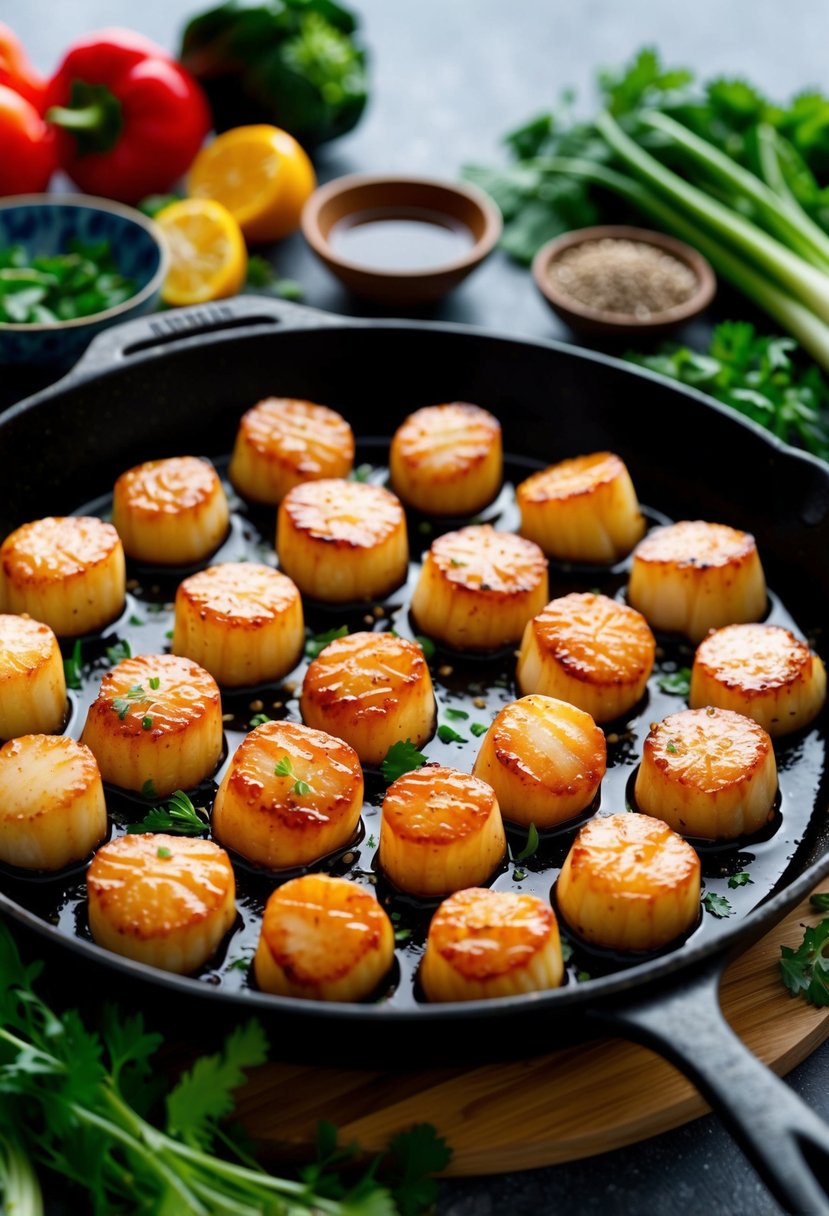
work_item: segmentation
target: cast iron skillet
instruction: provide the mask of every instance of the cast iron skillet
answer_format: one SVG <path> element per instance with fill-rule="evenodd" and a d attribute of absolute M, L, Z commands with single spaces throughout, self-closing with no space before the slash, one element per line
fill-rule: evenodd
<path fill-rule="evenodd" d="M 607 446 L 618 452 L 630 467 L 640 498 L 676 518 L 708 518 L 747 528 L 756 535 L 771 587 L 779 587 L 794 619 L 823 622 L 829 613 L 829 470 L 699 396 L 606 358 L 549 342 L 519 342 L 455 326 L 387 321 L 350 321 L 271 301 L 244 298 L 129 323 L 100 336 L 71 375 L 0 417 L 0 537 L 25 520 L 64 511 L 109 491 L 118 473 L 141 459 L 193 450 L 211 455 L 229 451 L 243 407 L 274 392 L 330 402 L 347 416 L 357 434 L 389 434 L 406 413 L 421 404 L 455 399 L 476 401 L 502 420 L 506 451 L 550 461 Z M 589 983 L 500 1001 L 389 1010 L 386 1005 L 330 1006 L 246 993 L 245 1009 L 265 1017 L 291 1052 L 325 1047 L 411 1068 L 442 1056 L 467 1058 L 473 1038 L 513 1055 L 589 1034 L 616 1034 L 644 1042 L 682 1068 L 721 1115 L 778 1198 L 790 1211 L 829 1211 L 829 1129 L 743 1046 L 722 1017 L 716 994 L 728 959 L 761 937 L 829 873 L 829 838 L 821 773 L 809 837 L 777 890 L 744 918 L 724 923 L 715 940 L 696 942 Z M 198 1019 L 240 1016 L 234 994 L 144 967 L 62 934 L 2 892 L 0 910 L 38 934 L 44 950 L 56 948 L 76 972 L 114 983 L 137 1002 L 174 1001 Z"/>

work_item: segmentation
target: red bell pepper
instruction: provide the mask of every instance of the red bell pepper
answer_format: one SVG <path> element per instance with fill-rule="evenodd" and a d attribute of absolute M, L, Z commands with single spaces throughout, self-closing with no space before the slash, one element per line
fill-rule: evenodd
<path fill-rule="evenodd" d="M 31 65 L 21 43 L 14 32 L 4 24 L 0 22 L 0 84 L 10 88 L 28 101 L 38 112 L 42 112 L 46 86 L 46 82 Z"/>
<path fill-rule="evenodd" d="M 0 84 L 0 195 L 43 192 L 56 166 L 56 153 L 54 135 L 32 104 L 24 97 L 5 85 Z"/>
<path fill-rule="evenodd" d="M 46 119 L 57 128 L 59 162 L 73 181 L 85 191 L 134 204 L 147 195 L 168 191 L 189 166 L 211 125 L 207 102 L 198 84 L 160 48 L 140 35 L 127 30 L 109 29 L 88 35 L 72 44 L 48 87 Z"/>

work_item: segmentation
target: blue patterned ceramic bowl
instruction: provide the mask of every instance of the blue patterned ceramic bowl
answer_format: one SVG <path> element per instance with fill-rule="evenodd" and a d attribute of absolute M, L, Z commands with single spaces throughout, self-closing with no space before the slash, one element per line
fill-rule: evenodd
<path fill-rule="evenodd" d="M 22 243 L 29 255 L 63 253 L 72 239 L 77 238 L 86 243 L 108 240 L 120 273 L 136 282 L 136 294 L 120 304 L 90 316 L 62 322 L 35 324 L 0 323 L 0 365 L 38 362 L 68 366 L 76 360 L 94 336 L 104 328 L 151 310 L 157 304 L 167 268 L 167 252 L 157 226 L 139 211 L 108 200 L 80 195 L 38 195 L 10 196 L 0 201 L 0 248 Z"/>

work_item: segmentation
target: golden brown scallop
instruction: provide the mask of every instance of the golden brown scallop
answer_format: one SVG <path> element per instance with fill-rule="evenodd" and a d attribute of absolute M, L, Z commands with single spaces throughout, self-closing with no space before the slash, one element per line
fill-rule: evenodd
<path fill-rule="evenodd" d="M 822 659 L 790 631 L 779 626 L 748 623 L 728 626 L 709 634 L 700 644 L 695 655 L 691 678 L 690 705 L 694 709 L 710 705 L 739 712 L 755 720 L 774 738 L 799 730 L 809 724 L 820 711 L 826 699 L 826 671 Z"/>
<path fill-rule="evenodd" d="M 318 600 L 335 603 L 381 598 L 405 581 L 408 567 L 408 541 L 404 511 L 398 499 L 382 487 L 354 481 L 327 479 L 304 483 L 293 488 L 281 502 L 278 514 L 276 545 L 281 569 L 297 584 L 302 593 Z"/>
<path fill-rule="evenodd" d="M 654 950 L 662 947 L 694 928 L 700 913 L 700 860 L 691 846 L 661 820 L 632 812 L 595 817 L 580 829 L 557 880 L 556 897 L 561 916 L 579 936 L 592 945 L 615 950 Z"/>
<path fill-rule="evenodd" d="M 628 470 L 622 460 L 615 454 L 605 451 L 566 460 L 532 475 L 516 488 L 516 498 L 521 514 L 521 533 L 536 542 L 547 555 L 562 561 L 610 564 L 627 555 L 644 534 L 646 526 Z"/>
<path fill-rule="evenodd" d="M 173 653 L 189 657 L 209 671 L 220 684 L 228 686 L 248 685 L 280 679 L 298 663 L 304 647 L 304 621 L 301 597 L 295 584 L 283 574 L 265 565 L 235 562 L 212 566 L 184 580 L 178 587 L 175 602 L 175 620 L 172 647 Z"/>
<path fill-rule="evenodd" d="M 650 727 L 635 785 L 636 803 L 642 811 L 668 823 L 674 830 L 697 838 L 730 839 L 762 829 L 772 817 L 777 788 L 776 760 L 768 733 L 753 720 L 732 711 L 710 707 L 677 712 Z"/>
<path fill-rule="evenodd" d="M 112 519 L 128 555 L 141 562 L 163 565 L 185 565 L 204 560 L 215 550 L 226 536 L 229 525 L 229 508 L 225 493 L 215 468 L 206 460 L 191 455 L 145 462 L 123 473 L 116 482 L 113 494 Z"/>
<path fill-rule="evenodd" d="M 527 827 L 550 828 L 578 814 L 590 805 L 598 790 L 606 769 L 606 742 L 604 734 L 589 715 L 571 704 L 535 693 L 503 707 L 484 736 L 472 773 L 492 785 L 504 818 Z"/>
<path fill-rule="evenodd" d="M 422 649 L 418 644 L 390 633 L 359 632 L 331 641 L 309 665 L 303 683 L 300 706 L 303 719 L 309 726 L 329 732 L 351 744 L 363 764 L 379 764 L 394 743 L 408 739 L 419 748 L 434 732 L 436 712 L 431 677 Z"/>
<path fill-rule="evenodd" d="M 644 694 L 655 658 L 655 640 L 643 616 L 630 607 L 603 595 L 591 593 L 573 593 L 552 601 L 526 626 L 517 664 L 517 683 L 523 693 L 539 693 L 572 703 L 591 715 L 598 722 L 610 721 L 623 715 L 633 708 Z"/>
<path fill-rule="evenodd" d="M 512 533 L 497 531 L 487 524 L 447 533 L 435 540 L 425 557 L 411 603 L 411 609 L 419 630 L 451 647 L 462 650 L 488 650 L 518 642 L 527 623 L 545 605 L 549 594 L 547 561 L 536 544 Z"/>
<path fill-rule="evenodd" d="M 246 736 L 234 755 L 217 792 L 211 819 L 213 833 L 218 840 L 255 864 L 272 869 L 287 869 L 309 864 L 350 843 L 360 818 L 363 800 L 363 776 L 357 755 L 345 742 L 326 733 L 286 721 L 271 721 L 256 728 Z"/>
<path fill-rule="evenodd" d="M 219 690 L 213 677 L 189 659 L 173 655 L 149 655 L 129 658 L 117 664 L 103 678 L 99 694 L 89 708 L 82 738 L 95 754 L 104 780 L 123 788 L 140 792 L 150 780 L 155 794 L 162 798 L 178 789 L 192 789 L 216 770 L 223 744 L 222 711 Z"/>
<path fill-rule="evenodd" d="M 379 847 L 379 860 L 386 874 L 397 887 L 411 894 L 427 898 L 443 896 L 464 887 L 482 884 L 489 878 L 504 856 L 506 840 L 498 802 L 491 787 L 475 777 L 438 765 L 429 765 L 405 774 L 390 785 L 384 798 Z"/>
<path fill-rule="evenodd" d="M 462 1001 L 495 998 L 551 989 L 560 986 L 563 976 L 563 962 L 558 928 L 553 910 L 548 903 L 533 895 L 474 888 L 459 891 L 445 900 L 436 911 L 430 924 L 426 948 L 419 973 L 425 995 L 432 1002 Z"/>
<path fill-rule="evenodd" d="M 210 959 L 235 920 L 235 878 L 227 853 L 211 841 L 164 834 L 142 834 L 121 836 L 98 850 L 87 873 L 89 927 L 96 942 L 109 950 L 154 967 L 180 974 L 191 974 Z"/>
<path fill-rule="evenodd" d="M 55 634 L 49 626 L 24 615 L 0 614 L 0 739 L 10 739 L 24 734 L 57 732 L 61 729 L 66 715 L 66 686 L 62 656 Z"/>
<path fill-rule="evenodd" d="M 303 400 L 288 398 L 267 398 L 243 414 L 237 434 L 229 468 L 229 478 L 242 497 L 257 502 L 275 505 L 296 485 L 310 480 L 347 477 L 353 466 L 355 443 L 351 427 L 339 414 L 325 406 Z"/>
<path fill-rule="evenodd" d="M 627 595 L 629 603 L 643 613 L 654 629 L 686 635 L 693 642 L 699 642 L 710 629 L 734 623 L 756 621 L 764 615 L 767 600 L 765 579 L 753 535 L 724 525 L 699 521 L 684 521 L 653 530 L 635 549 Z"/>
<path fill-rule="evenodd" d="M 471 515 L 487 505 L 497 494 L 501 485 L 503 460 L 500 424 L 494 416 L 479 406 L 463 402 L 454 402 L 422 408 L 409 415 L 395 433 L 391 443 L 389 464 L 392 486 L 404 503 L 423 512 L 434 515 Z"/>
<path fill-rule="evenodd" d="M 100 773 L 94 757 L 88 748 L 67 736 L 30 734 L 12 740 L 0 748 L 0 861 L 27 869 L 54 871 L 84 859 L 107 834 L 107 815 Z"/>
<path fill-rule="evenodd" d="M 347 879 L 311 873 L 286 882 L 270 895 L 265 910 L 253 966 L 258 984 L 265 992 L 311 1000 L 352 1002 L 362 1000 L 377 988 L 391 968 L 394 952 L 394 933 L 389 917 L 372 892 Z"/>
<path fill-rule="evenodd" d="M 27 614 L 51 627 L 59 637 L 72 637 L 95 631 L 115 618 L 122 611 L 125 600 L 125 563 L 123 547 L 114 527 L 95 516 L 45 517 L 24 525 L 7 537 L 0 548 L 0 611 Z"/>

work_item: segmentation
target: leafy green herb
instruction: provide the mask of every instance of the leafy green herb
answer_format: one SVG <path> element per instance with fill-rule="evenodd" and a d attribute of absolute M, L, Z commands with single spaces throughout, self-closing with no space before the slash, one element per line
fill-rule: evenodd
<path fill-rule="evenodd" d="M 468 564 L 451 556 L 450 561 L 450 565 L 454 568 L 458 568 L 463 567 Z"/>
<path fill-rule="evenodd" d="M 810 898 L 810 905 L 821 911 L 829 911 L 829 892 L 819 892 L 813 894 Z"/>
<path fill-rule="evenodd" d="M 157 794 L 154 785 L 153 780 L 150 778 L 143 783 L 141 790 L 141 797 L 146 800 L 152 800 L 156 798 Z"/>
<path fill-rule="evenodd" d="M 514 880 L 519 882 L 525 879 L 527 873 L 525 869 L 520 867 L 516 867 L 513 871 L 513 875 L 512 876 Z"/>
<path fill-rule="evenodd" d="M 465 737 L 460 734 L 447 724 L 440 724 L 437 733 L 441 741 L 445 743 L 458 742 L 462 743 L 467 741 Z"/>
<path fill-rule="evenodd" d="M 394 933 L 394 939 L 396 944 L 401 945 L 409 941 L 412 935 L 411 930 L 406 928 L 397 928 Z"/>
<path fill-rule="evenodd" d="M 470 730 L 475 737 L 480 737 L 487 733 L 488 727 L 487 725 L 479 722 L 473 722 L 470 726 Z"/>
<path fill-rule="evenodd" d="M 145 622 L 143 619 L 135 614 L 131 614 L 128 619 L 128 623 L 130 626 L 139 627 L 144 626 Z"/>
<path fill-rule="evenodd" d="M 161 859 L 166 859 L 172 857 L 172 851 L 168 847 L 164 846 L 157 847 L 157 857 Z"/>
<path fill-rule="evenodd" d="M 311 785 L 306 781 L 301 779 L 297 779 L 292 786 L 292 791 L 299 796 L 304 796 L 311 792 Z"/>
<path fill-rule="evenodd" d="M 584 970 L 579 970 L 576 974 L 576 978 L 578 982 L 585 982 L 591 980 L 591 974 Z"/>
<path fill-rule="evenodd" d="M 701 901 L 705 909 L 718 919 L 723 919 L 733 915 L 733 910 L 732 906 L 727 898 L 714 892 L 706 892 L 703 896 Z"/>
<path fill-rule="evenodd" d="M 729 888 L 735 889 L 749 884 L 753 882 L 750 873 L 746 871 L 742 871 L 729 876 L 728 883 Z"/>
<path fill-rule="evenodd" d="M 249 972 L 252 962 L 252 956 L 240 956 L 227 964 L 228 970 L 237 970 L 245 972 Z"/>
<path fill-rule="evenodd" d="M 248 725 L 251 730 L 270 721 L 272 721 L 266 713 L 258 713 L 251 718 Z"/>
<path fill-rule="evenodd" d="M 561 946 L 562 958 L 565 963 L 569 962 L 573 954 L 573 946 L 568 940 L 562 937 L 561 940 Z"/>
<path fill-rule="evenodd" d="M 292 762 L 289 756 L 285 755 L 275 764 L 274 770 L 274 774 L 278 776 L 286 776 L 293 775 L 293 769 Z"/>
<path fill-rule="evenodd" d="M 662 675 L 658 680 L 658 686 L 661 691 L 668 694 L 687 697 L 690 691 L 690 684 L 691 672 L 690 668 L 684 667 L 672 673 Z"/>
<path fill-rule="evenodd" d="M 125 639 L 117 641 L 113 646 L 107 647 L 106 654 L 110 665 L 114 666 L 123 660 L 132 657 L 132 651 L 129 641 Z"/>
<path fill-rule="evenodd" d="M 159 689 L 160 683 L 160 677 L 150 677 L 149 682 L 150 689 L 154 691 Z"/>
<path fill-rule="evenodd" d="M 427 662 L 433 658 L 436 652 L 436 648 L 434 642 L 429 638 L 424 635 L 416 635 L 415 639 L 422 649 Z"/>
<path fill-rule="evenodd" d="M 371 476 L 374 471 L 374 467 L 368 463 L 362 463 L 351 471 L 350 480 L 364 483 L 368 482 Z"/>
<path fill-rule="evenodd" d="M 409 738 L 404 741 L 398 741 L 390 748 L 380 766 L 381 773 L 385 781 L 390 784 L 404 774 L 420 767 L 427 762 L 427 757 L 417 749 Z"/>
<path fill-rule="evenodd" d="M 68 688 L 77 690 L 81 688 L 82 684 L 81 678 L 82 658 L 81 644 L 80 640 L 76 640 L 69 658 L 64 658 L 63 663 L 66 684 Z"/>
<path fill-rule="evenodd" d="M 342 626 L 333 628 L 326 632 L 311 636 L 306 642 L 305 649 L 306 656 L 312 659 L 317 657 L 319 654 L 328 644 L 337 639 L 347 636 L 349 632 L 347 624 Z"/>
<path fill-rule="evenodd" d="M 172 194 L 154 194 L 146 197 L 138 203 L 138 209 L 150 218 L 154 219 L 163 209 L 175 202 L 181 201 L 182 195 Z"/>
<path fill-rule="evenodd" d="M 118 715 L 121 720 L 124 720 L 128 711 L 135 703 L 147 700 L 146 690 L 140 685 L 134 683 L 128 690 L 124 696 L 116 697 L 112 699 L 112 708 Z"/>
<path fill-rule="evenodd" d="M 535 824 L 531 823 L 528 830 L 526 845 L 521 851 L 513 856 L 513 862 L 522 862 L 527 860 L 535 854 L 539 845 L 539 835 Z"/>
<path fill-rule="evenodd" d="M 148 731 L 152 729 L 153 725 L 153 718 L 149 715 L 145 715 L 142 719 L 141 725 L 143 730 Z"/>
<path fill-rule="evenodd" d="M 120 274 L 107 239 L 93 246 L 73 239 L 64 253 L 28 257 L 24 247 L 19 245 L 0 250 L 0 322 L 19 324 L 48 324 L 85 317 L 116 306 L 135 294 L 136 282 Z"/>
<path fill-rule="evenodd" d="M 178 790 L 173 793 L 167 803 L 150 809 L 142 821 L 129 824 L 126 831 L 131 834 L 141 834 L 151 832 L 165 832 L 173 834 L 190 836 L 199 835 L 206 831 L 208 824 L 207 817 L 197 810 L 189 797 L 184 791 Z"/>
<path fill-rule="evenodd" d="M 372 849 L 376 847 L 376 843 L 374 835 L 371 833 L 367 839 L 366 844 L 367 848 Z"/>
<path fill-rule="evenodd" d="M 465 720 L 469 718 L 469 712 L 450 707 L 446 707 L 443 711 L 446 717 L 452 720 Z"/>
<path fill-rule="evenodd" d="M 676 745 L 673 741 L 669 740 L 666 745 L 666 751 L 670 754 L 674 755 L 678 754 L 678 749 Z"/>
<path fill-rule="evenodd" d="M 294 280 L 282 278 L 267 259 L 259 255 L 254 254 L 249 257 L 247 270 L 246 287 L 258 292 L 275 296 L 279 298 L 294 300 L 302 300 L 304 293 L 302 286 Z"/>
<path fill-rule="evenodd" d="M 388 1165 L 390 1172 L 390 1186 L 395 1207 L 401 1216 L 414 1216 L 432 1209 L 438 1195 L 438 1183 L 429 1175 L 445 1170 L 451 1159 L 451 1152 L 445 1140 L 437 1135 L 434 1127 L 429 1124 L 419 1124 L 394 1137 L 389 1145 L 390 1159 Z"/>
<path fill-rule="evenodd" d="M 829 1005 L 829 919 L 823 919 L 818 925 L 805 928 L 802 942 L 796 949 L 786 946 L 781 946 L 781 974 L 784 984 L 793 995 L 801 995 L 808 1003 L 821 1007 Z"/>

